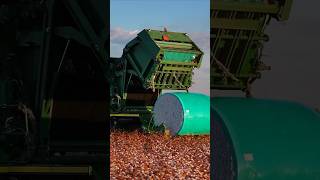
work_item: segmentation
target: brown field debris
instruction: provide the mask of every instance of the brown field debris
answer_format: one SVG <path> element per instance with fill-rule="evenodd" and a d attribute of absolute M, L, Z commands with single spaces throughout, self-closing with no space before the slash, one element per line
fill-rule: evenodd
<path fill-rule="evenodd" d="M 166 137 L 159 133 L 149 134 L 143 133 L 136 131 L 130 132 L 112 131 L 110 138 L 110 179 L 200 179 L 202 180 L 210 178 L 210 136 L 188 136 Z"/>

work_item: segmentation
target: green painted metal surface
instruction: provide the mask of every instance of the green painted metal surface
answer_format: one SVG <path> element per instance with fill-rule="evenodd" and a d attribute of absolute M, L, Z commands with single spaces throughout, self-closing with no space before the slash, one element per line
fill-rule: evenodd
<path fill-rule="evenodd" d="M 177 92 L 175 93 L 171 93 L 174 95 L 179 99 L 181 104 L 182 104 L 184 113 L 184 119 L 183 124 L 178 134 L 180 135 L 195 134 L 210 134 L 210 97 L 203 94 L 191 93 L 187 93 Z"/>
<path fill-rule="evenodd" d="M 320 180 L 320 174 L 320 114 L 313 110 L 298 103 L 292 102 L 275 100 L 253 99 L 226 97 L 212 98 L 211 104 L 213 111 L 213 125 L 222 123 L 226 129 L 225 136 L 231 138 L 231 145 L 235 158 L 235 163 L 231 166 L 235 167 L 235 179 L 244 180 Z M 213 152 L 220 150 L 215 149 Z M 213 155 L 217 157 L 221 155 Z"/>
<path fill-rule="evenodd" d="M 129 63 L 130 67 L 143 83 L 143 86 L 147 89 L 168 89 L 177 90 L 188 89 L 192 83 L 192 73 L 194 68 L 199 68 L 202 60 L 203 53 L 189 37 L 186 33 L 173 32 L 161 31 L 145 29 L 139 33 L 137 37 L 131 41 L 126 45 L 122 59 Z"/>
<path fill-rule="evenodd" d="M 288 20 L 292 4 L 292 0 L 278 1 L 270 2 L 261 0 L 257 1 L 245 0 L 214 0 L 211 4 L 211 33 L 212 51 L 211 80 L 211 88 L 216 89 L 221 89 L 226 90 L 230 89 L 241 90 L 248 90 L 253 82 L 257 79 L 261 77 L 261 71 L 271 69 L 267 66 L 261 61 L 263 45 L 269 38 L 264 32 L 271 19 L 275 19 L 279 21 L 283 21 Z"/>
<path fill-rule="evenodd" d="M 164 59 L 162 60 L 167 61 L 173 60 L 179 62 L 190 62 L 195 59 L 196 55 L 195 53 L 185 53 L 177 52 L 165 51 L 164 54 Z"/>
<path fill-rule="evenodd" d="M 155 40 L 159 40 L 162 41 L 163 37 L 164 34 L 168 36 L 170 41 L 171 40 L 178 42 L 191 43 L 194 42 L 188 37 L 186 33 L 172 32 L 168 32 L 153 30 L 149 30 L 148 33 L 151 38 Z"/>
<path fill-rule="evenodd" d="M 277 0 L 272 3 L 264 0 L 213 0 L 213 3 L 211 3 L 211 7 L 214 9 L 226 10 L 228 11 L 232 10 L 242 12 L 247 12 L 260 13 L 271 14 L 276 17 L 280 20 L 288 20 L 290 13 L 293 1 L 294 0 L 285 0 L 281 1 Z"/>

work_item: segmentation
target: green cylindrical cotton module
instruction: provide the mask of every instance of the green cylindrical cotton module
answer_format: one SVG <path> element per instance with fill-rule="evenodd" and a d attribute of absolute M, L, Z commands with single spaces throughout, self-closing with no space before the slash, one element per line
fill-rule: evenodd
<path fill-rule="evenodd" d="M 174 92 L 172 93 L 166 93 L 160 96 L 157 100 L 154 107 L 154 121 L 157 126 L 162 124 L 168 129 L 172 135 L 195 135 L 210 134 L 210 97 L 203 94 L 194 93 Z"/>

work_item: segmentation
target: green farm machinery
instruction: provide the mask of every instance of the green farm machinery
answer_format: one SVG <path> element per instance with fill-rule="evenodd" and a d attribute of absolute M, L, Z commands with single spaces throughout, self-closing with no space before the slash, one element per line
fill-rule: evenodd
<path fill-rule="evenodd" d="M 205 99 L 203 102 L 208 104 L 203 106 L 202 112 L 196 110 L 196 107 L 183 108 L 183 110 L 187 110 L 195 116 L 199 115 L 199 118 L 195 117 L 188 120 L 188 116 L 185 112 L 168 109 L 161 103 L 156 103 L 160 94 L 164 90 L 171 90 L 188 91 L 192 84 L 193 69 L 200 67 L 203 53 L 191 39 L 184 33 L 151 30 L 145 29 L 138 34 L 136 38 L 129 42 L 125 47 L 121 58 L 112 58 L 112 70 L 115 75 L 112 79 L 111 94 L 111 116 L 114 118 L 121 118 L 138 116 L 143 122 L 147 122 L 150 126 L 150 119 L 154 119 L 151 126 L 159 126 L 164 125 L 170 131 L 172 135 L 181 134 L 197 134 L 201 132 L 207 134 L 210 132 L 209 97 L 203 95 L 199 95 Z M 181 92 L 168 93 L 164 96 L 170 94 L 175 96 L 168 96 L 178 100 L 177 105 L 182 105 L 186 101 L 192 100 L 196 101 L 197 95 L 193 93 Z M 174 119 L 178 115 L 184 118 L 176 119 L 172 122 L 165 122 L 161 119 L 162 115 L 170 113 L 170 117 Z M 194 128 L 199 130 L 180 133 L 185 131 L 184 129 L 183 122 L 188 123 L 193 123 Z M 207 114 L 206 118 L 199 114 Z M 170 97 L 169 100 L 164 104 L 170 104 Z M 186 95 L 188 98 L 178 98 Z M 153 114 L 153 105 L 156 109 Z M 180 123 L 176 128 L 176 122 Z M 202 122 L 206 125 L 201 126 Z"/>
<path fill-rule="evenodd" d="M 124 117 L 137 117 L 141 119 L 151 121 L 153 117 L 153 106 L 163 90 L 180 90 L 187 91 L 192 83 L 193 70 L 200 67 L 203 53 L 189 37 L 184 33 L 150 30 L 142 30 L 135 39 L 128 43 L 124 50 L 121 58 L 109 58 L 109 4 L 107 0 L 94 0 L 90 1 L 74 0 L 6 0 L 0 2 L 0 178 L 10 176 L 20 179 L 28 178 L 33 179 L 56 179 L 63 175 L 70 179 L 107 179 L 107 165 L 108 149 L 107 140 L 111 118 L 120 119 Z M 175 134 L 188 131 L 183 125 L 184 121 L 197 127 L 196 122 L 189 115 L 199 110 L 192 112 L 192 108 L 183 110 L 186 118 L 180 118 L 180 126 L 175 126 Z M 199 131 L 193 131 L 189 133 L 209 133 L 209 114 L 204 118 L 199 115 L 199 119 L 205 119 L 199 126 Z M 208 105 L 207 113 L 209 111 L 209 97 L 202 97 Z M 158 112 L 162 113 L 162 106 L 158 106 Z M 191 94 L 189 98 L 202 96 Z M 186 96 L 186 92 L 175 96 Z M 164 125 L 170 130 L 170 123 Z M 159 126 L 165 122 L 157 121 Z M 183 99 L 177 99 L 183 105 Z"/>
<path fill-rule="evenodd" d="M 279 21 L 284 21 L 288 20 L 293 0 L 272 0 L 268 1 L 260 0 L 211 0 L 211 87 L 213 94 L 211 101 L 211 115 L 213 126 L 213 175 L 215 180 L 294 180 L 298 179 L 311 180 L 320 179 L 320 145 L 318 139 L 320 135 L 320 114 L 314 110 L 295 102 L 254 98 L 251 92 L 251 86 L 254 81 L 261 77 L 261 71 L 271 69 L 262 62 L 262 55 L 263 45 L 269 38 L 264 31 L 271 19 L 275 19 Z M 243 91 L 246 97 L 215 97 L 215 90 L 224 91 Z"/>

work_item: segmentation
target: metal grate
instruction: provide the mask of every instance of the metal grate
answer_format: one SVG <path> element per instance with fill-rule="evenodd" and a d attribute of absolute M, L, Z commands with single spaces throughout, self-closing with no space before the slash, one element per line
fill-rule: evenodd
<path fill-rule="evenodd" d="M 155 74 L 154 83 L 155 88 L 158 89 L 188 89 L 192 84 L 192 71 L 194 67 L 194 66 L 190 65 L 186 65 L 172 64 L 167 63 L 165 64 L 161 64 Z"/>
<path fill-rule="evenodd" d="M 276 18 L 278 20 L 287 20 L 292 1 L 276 1 L 272 2 L 262 1 L 239 1 L 213 0 L 211 11 L 211 67 L 212 71 L 211 76 L 211 88 L 218 89 L 234 89 L 245 90 L 255 79 L 260 78 L 260 71 L 269 69 L 269 67 L 265 66 L 261 61 L 263 45 L 268 39 L 268 35 L 264 34 L 265 29 L 272 18 Z"/>

